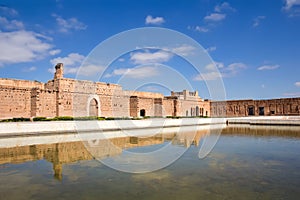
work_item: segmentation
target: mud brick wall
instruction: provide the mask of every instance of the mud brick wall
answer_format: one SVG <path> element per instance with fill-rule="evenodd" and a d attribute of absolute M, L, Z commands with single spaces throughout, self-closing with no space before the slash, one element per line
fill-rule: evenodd
<path fill-rule="evenodd" d="M 23 89 L 19 88 L 11 87 L 0 86 L 0 119 L 4 119 L 16 117 L 20 117 L 29 118 L 31 115 L 31 89 Z"/>
<path fill-rule="evenodd" d="M 198 103 L 199 107 L 200 116 L 211 116 L 210 101 L 202 101 Z"/>
<path fill-rule="evenodd" d="M 280 115 L 300 115 L 300 98 L 284 98 L 282 99 L 256 100 L 236 100 L 211 102 L 211 108 L 212 116 L 225 116 L 232 117 L 253 116 L 270 116 L 275 115 L 273 116 Z"/>
<path fill-rule="evenodd" d="M 139 91 L 123 91 L 124 93 L 124 95 L 131 96 L 136 96 L 142 98 L 164 98 L 164 95 L 160 93 L 145 92 Z"/>
<path fill-rule="evenodd" d="M 77 117 L 88 116 L 88 106 L 87 108 L 88 95 L 80 93 L 76 93 L 72 94 L 72 103 L 71 103 L 73 107 L 71 116 Z M 60 108 L 60 112 L 61 111 L 65 108 L 61 107 L 63 108 Z"/>
<path fill-rule="evenodd" d="M 116 84 L 105 83 L 71 79 L 63 77 L 63 64 L 59 63 L 56 67 L 56 72 L 53 80 L 48 81 L 46 84 L 36 81 L 19 80 L 0 78 L 0 119 L 19 117 L 34 117 L 41 116 L 45 117 L 66 116 L 83 116 L 126 117 L 130 116 L 138 118 L 141 114 L 141 110 L 145 110 L 145 116 L 213 116 L 218 117 L 227 116 L 229 117 L 269 115 L 300 115 L 300 98 L 292 98 L 261 100 L 241 100 L 219 101 L 203 101 L 198 95 L 198 91 L 192 92 L 185 90 L 178 92 L 171 92 L 171 96 L 167 97 L 160 93 L 133 91 L 124 91 L 120 85 Z"/>
<path fill-rule="evenodd" d="M 129 97 L 125 95 L 122 90 L 121 86 L 115 84 L 97 83 L 89 81 L 82 81 L 71 79 L 64 79 L 55 80 L 54 83 L 48 82 L 48 88 L 59 88 L 56 103 L 57 101 L 57 108 L 59 116 L 89 116 L 89 106 L 92 101 L 96 101 L 98 110 L 98 116 L 113 117 L 129 117 Z"/>
<path fill-rule="evenodd" d="M 34 116 L 53 117 L 57 116 L 55 106 L 56 108 L 56 92 L 55 92 L 48 90 L 39 90 L 37 91 L 37 95 L 38 95 L 36 99 L 32 99 L 33 102 L 36 101 L 37 109 L 38 107 L 36 115 L 32 115 L 34 118 Z"/>
<path fill-rule="evenodd" d="M 179 108 L 178 115 L 181 116 L 210 116 L 210 103 L 206 101 L 202 101 L 182 100 L 178 100 Z"/>
<path fill-rule="evenodd" d="M 19 88 L 25 89 L 23 88 L 30 89 L 35 88 L 44 89 L 44 83 L 43 83 L 36 81 L 20 80 L 12 79 L 0 78 L 0 87 L 7 87 L 16 88 L 21 89 Z"/>
<path fill-rule="evenodd" d="M 131 96 L 130 99 L 130 116 L 133 117 L 138 117 L 139 115 L 139 107 L 138 102 L 139 104 L 138 97 L 136 96 Z"/>
<path fill-rule="evenodd" d="M 175 101 L 177 100 L 173 99 L 164 99 L 163 102 L 163 116 L 173 116 L 177 115 L 175 113 Z"/>
<path fill-rule="evenodd" d="M 145 111 L 145 116 L 154 116 L 155 111 L 154 104 L 154 100 L 153 98 L 149 98 L 139 97 L 138 102 L 138 116 L 140 116 L 140 112 L 143 108 Z"/>
<path fill-rule="evenodd" d="M 121 94 L 117 95 L 112 96 L 111 101 L 112 99 L 112 117 L 129 117 L 130 115 L 129 98 L 128 96 L 125 96 Z M 100 100 L 101 102 L 101 97 Z"/>
<path fill-rule="evenodd" d="M 211 102 L 210 105 L 211 116 L 216 117 L 225 117 L 226 115 L 226 106 L 227 102 L 225 101 L 217 101 L 215 102 Z"/>

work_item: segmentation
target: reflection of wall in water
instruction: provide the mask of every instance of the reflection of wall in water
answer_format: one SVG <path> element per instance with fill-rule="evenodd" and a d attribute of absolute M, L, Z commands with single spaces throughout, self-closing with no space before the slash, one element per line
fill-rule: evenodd
<path fill-rule="evenodd" d="M 91 160 L 95 158 L 102 158 L 121 154 L 123 148 L 130 148 L 163 143 L 164 141 L 163 136 L 155 136 L 151 137 L 143 138 L 138 138 L 135 143 L 132 143 L 131 137 L 115 138 L 107 140 L 101 140 L 97 141 L 97 145 L 88 148 L 88 150 L 82 142 L 72 142 L 52 144 L 34 145 L 28 146 L 24 146 L 8 148 L 0 148 L 0 164 L 11 163 L 20 163 L 44 159 L 52 163 L 53 164 L 54 176 L 58 179 L 62 179 L 62 165 L 66 163 L 70 163 L 75 162 L 81 160 Z"/>
<path fill-rule="evenodd" d="M 221 134 L 226 135 L 231 135 L 258 136 L 264 136 L 269 137 L 267 136 L 290 137 L 300 137 L 300 127 L 298 126 L 265 126 L 245 125 L 229 125 L 229 126 L 224 129 L 223 129 Z"/>
<path fill-rule="evenodd" d="M 194 130 L 196 131 L 185 132 L 181 134 L 176 134 L 174 138 L 171 139 L 173 145 L 178 145 L 183 146 L 187 148 L 191 146 L 192 145 L 199 146 L 201 140 L 203 136 L 209 135 L 212 130 L 202 130 L 198 131 Z"/>
<path fill-rule="evenodd" d="M 183 145 L 188 148 L 191 145 L 199 145 L 199 141 L 204 135 L 209 134 L 209 130 L 204 131 L 180 133 L 159 134 L 151 137 L 129 137 L 115 138 L 107 140 L 88 141 L 84 143 L 82 142 L 70 142 L 64 143 L 48 144 L 25 146 L 21 146 L 9 148 L 0 148 L 0 164 L 11 163 L 20 163 L 44 159 L 52 163 L 55 178 L 62 180 L 62 166 L 63 164 L 75 162 L 81 160 L 91 160 L 95 158 L 99 159 L 121 154 L 123 149 L 126 149 L 164 143 L 166 141 L 171 141 L 175 145 Z"/>

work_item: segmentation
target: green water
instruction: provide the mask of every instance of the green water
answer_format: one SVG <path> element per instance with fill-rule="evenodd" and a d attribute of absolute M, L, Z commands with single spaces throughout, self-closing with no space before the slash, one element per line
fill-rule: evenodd
<path fill-rule="evenodd" d="M 84 151 L 80 143 L 76 142 L 56 144 L 35 145 L 20 147 L 0 148 L 0 199 L 114 199 L 231 199 L 299 199 L 300 193 L 300 127 L 297 129 L 264 127 L 254 128 L 236 127 L 223 130 L 218 142 L 209 155 L 203 159 L 198 158 L 199 146 L 191 145 L 183 155 L 177 161 L 162 169 L 151 173 L 137 174 L 126 173 L 114 170 L 102 164 Z M 132 151 L 143 151 L 160 146 L 171 141 L 170 137 L 161 143 L 129 147 Z M 174 147 L 186 148 L 185 146 L 173 142 Z"/>

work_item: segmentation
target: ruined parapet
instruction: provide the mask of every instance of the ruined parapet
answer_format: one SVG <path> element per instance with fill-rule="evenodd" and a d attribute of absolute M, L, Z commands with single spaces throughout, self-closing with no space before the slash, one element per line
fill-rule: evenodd
<path fill-rule="evenodd" d="M 8 88 L 25 89 L 30 89 L 35 88 L 44 89 L 44 83 L 40 82 L 35 80 L 36 81 L 22 80 L 12 79 L 4 78 L 0 78 L 0 88 Z"/>
<path fill-rule="evenodd" d="M 54 75 L 54 79 L 59 79 L 63 78 L 63 74 L 64 72 L 63 67 L 63 63 L 59 63 L 55 66 L 55 70 L 56 70 Z"/>

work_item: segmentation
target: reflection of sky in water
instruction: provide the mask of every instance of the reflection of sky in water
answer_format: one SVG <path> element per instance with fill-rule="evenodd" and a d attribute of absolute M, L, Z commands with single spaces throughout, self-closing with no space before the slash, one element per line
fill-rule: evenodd
<path fill-rule="evenodd" d="M 166 168 L 154 172 L 142 174 L 129 174 L 113 170 L 91 158 L 75 153 L 78 159 L 72 158 L 70 162 L 62 163 L 62 181 L 53 178 L 53 168 L 52 163 L 58 160 L 54 157 L 41 158 L 37 160 L 31 157 L 27 160 L 28 154 L 18 154 L 19 158 L 25 162 L 0 164 L 0 199 L 117 199 L 218 199 L 298 199 L 300 193 L 299 189 L 300 183 L 300 131 L 296 135 L 295 132 L 271 131 L 267 134 L 257 131 L 253 134 L 239 129 L 239 134 L 223 133 L 212 152 L 205 158 L 200 160 L 197 156 L 200 148 L 193 145 L 184 153 L 182 157 Z M 152 149 L 157 149 L 161 143 L 145 147 L 136 147 L 127 151 L 140 152 L 147 152 Z M 68 161 L 61 153 L 59 161 Z M 62 150 L 71 151 L 66 145 L 62 145 Z M 177 146 L 173 144 L 171 149 L 178 148 L 186 148 L 183 146 Z"/>
<path fill-rule="evenodd" d="M 173 145 L 169 142 L 165 142 L 163 146 L 159 145 L 161 148 L 158 149 L 158 145 L 151 145 L 149 149 L 147 146 L 145 151 L 142 147 L 135 148 L 135 152 L 124 150 L 122 154 L 106 158 L 107 159 L 101 159 L 101 162 L 108 166 L 120 171 L 127 172 L 139 173 L 155 171 L 160 169 L 165 166 L 167 166 L 171 164 L 179 158 L 186 150 L 185 146 Z M 149 151 L 152 149 L 154 151 Z"/>
<path fill-rule="evenodd" d="M 129 148 L 124 151 L 126 151 L 134 153 L 147 153 L 151 152 L 156 151 L 164 147 L 164 146 L 169 144 L 171 142 L 164 142 L 164 143 L 152 145 L 141 147 L 139 147 Z"/>

